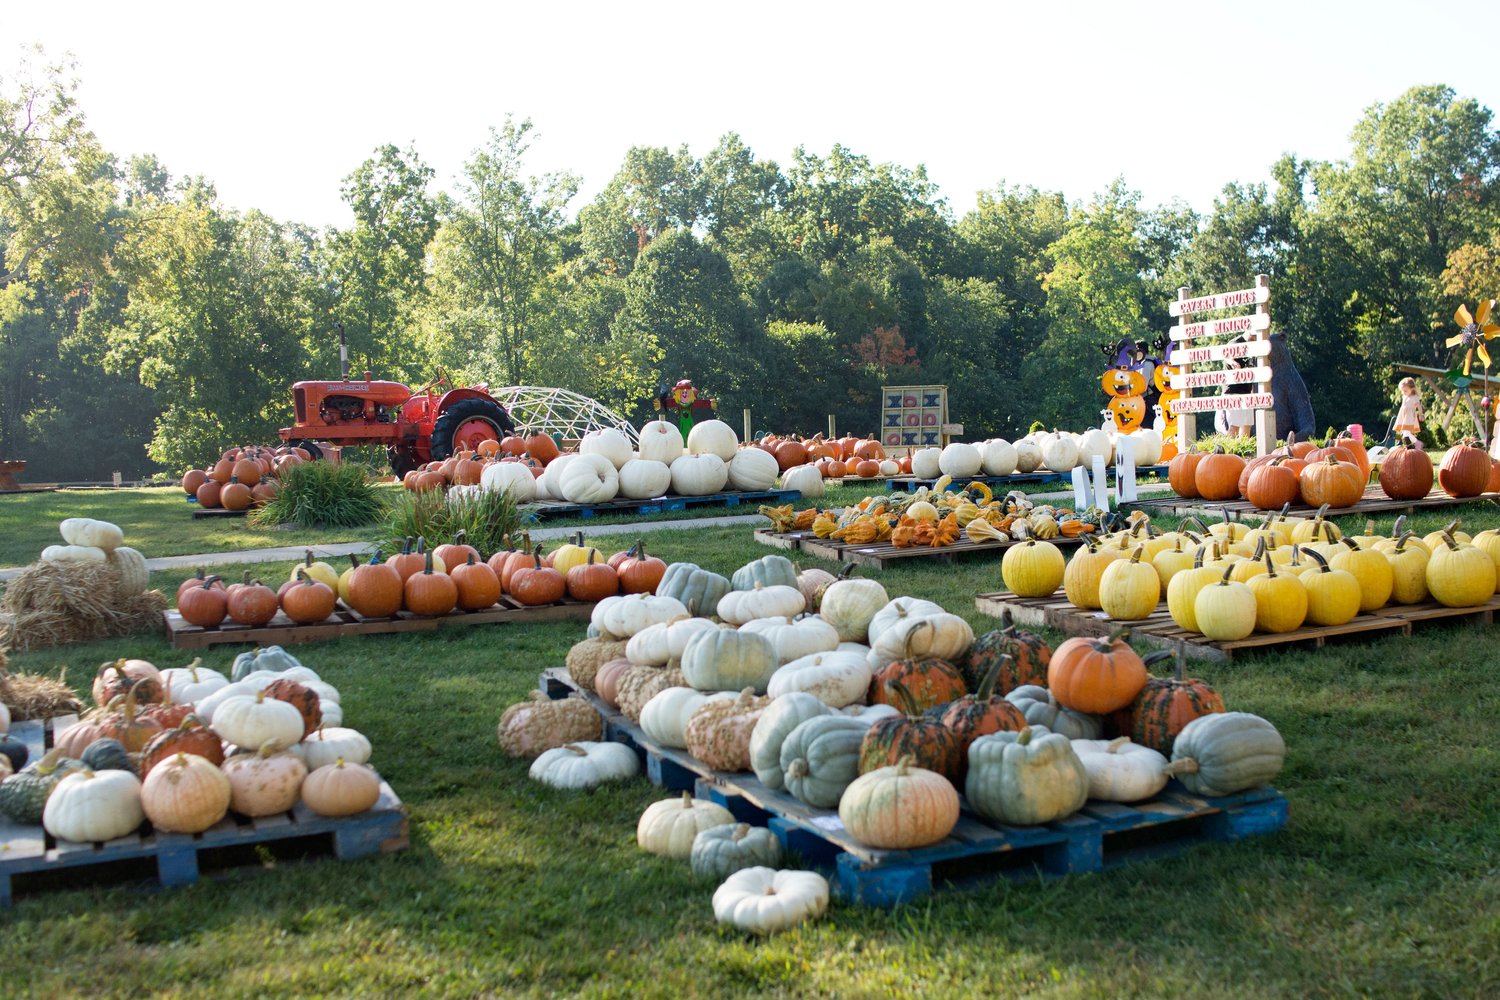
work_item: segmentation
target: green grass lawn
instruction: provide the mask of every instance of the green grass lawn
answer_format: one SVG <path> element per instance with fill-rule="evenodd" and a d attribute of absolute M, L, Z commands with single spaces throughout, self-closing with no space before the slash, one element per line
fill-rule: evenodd
<path fill-rule="evenodd" d="M 398 855 L 352 863 L 282 864 L 159 894 L 131 887 L 58 891 L 23 898 L 8 916 L 2 992 L 8 996 L 713 996 L 988 996 L 1111 997 L 1500 996 L 1500 677 L 1493 629 L 1468 626 L 1426 628 L 1413 636 L 1246 657 L 1228 665 L 1194 665 L 1237 708 L 1273 719 L 1289 743 L 1288 767 L 1277 783 L 1291 801 L 1291 822 L 1283 833 L 1100 874 L 948 892 L 892 912 L 836 904 L 824 921 L 763 943 L 715 927 L 709 903 L 713 885 L 694 882 L 685 865 L 641 854 L 633 842 L 638 813 L 663 793 L 642 779 L 589 793 L 558 793 L 528 781 L 525 764 L 505 759 L 494 738 L 497 719 L 582 633 L 582 625 L 564 623 L 345 639 L 296 649 L 342 692 L 348 721 L 373 739 L 376 765 L 411 809 L 411 849 Z M 973 594 L 1001 587 L 996 559 L 900 567 L 879 575 L 889 591 L 935 599 L 982 629 L 994 624 L 973 610 Z M 767 551 L 742 527 L 656 533 L 653 551 L 725 572 Z M 13 656 L 13 669 L 54 670 L 66 662 L 76 683 L 98 662 L 126 654 L 173 666 L 191 658 L 154 636 Z M 236 649 L 216 647 L 204 662 L 224 667 Z M 279 578 L 285 565 L 256 568 Z"/>

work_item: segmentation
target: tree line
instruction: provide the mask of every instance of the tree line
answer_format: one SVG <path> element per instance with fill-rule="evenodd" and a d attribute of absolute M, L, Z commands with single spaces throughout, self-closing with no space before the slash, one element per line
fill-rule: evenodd
<path fill-rule="evenodd" d="M 462 380 L 569 387 L 643 419 L 659 386 L 689 377 L 732 418 L 751 406 L 757 429 L 813 433 L 834 413 L 841 431 L 875 432 L 882 384 L 948 384 L 951 416 L 972 436 L 1021 434 L 1034 423 L 1077 428 L 1094 423 L 1101 405 L 1099 344 L 1127 338 L 1154 341 L 1176 322 L 1166 312 L 1180 285 L 1200 290 L 1247 287 L 1257 273 L 1271 275 L 1273 325 L 1286 334 L 1324 425 L 1382 425 L 1394 409 L 1394 362 L 1448 367 L 1455 305 L 1500 293 L 1500 144 L 1489 109 L 1440 85 L 1420 86 L 1369 108 L 1352 127 L 1348 157 L 1331 163 L 1285 154 L 1271 166 L 1272 183 L 1227 182 L 1206 215 L 1177 200 L 1151 208 L 1123 179 L 1079 202 L 1058 191 L 1000 182 L 958 217 L 922 168 L 879 162 L 837 144 L 826 155 L 799 147 L 784 164 L 761 158 L 731 131 L 709 151 L 634 146 L 597 198 L 577 206 L 577 176 L 533 173 L 527 155 L 539 135 L 529 120 L 510 117 L 488 131 L 449 190 L 435 190 L 433 170 L 415 148 L 384 144 L 350 172 L 340 189 L 352 222 L 322 229 L 223 204 L 208 177 L 178 177 L 150 154 L 121 159 L 100 146 L 77 102 L 73 67 L 33 55 L 0 85 L 0 458 L 28 458 L 30 479 L 92 479 L 200 464 L 232 442 L 269 440 L 289 420 L 292 382 L 338 375 L 337 325 L 347 331 L 352 370 L 422 385 L 440 365 Z"/>

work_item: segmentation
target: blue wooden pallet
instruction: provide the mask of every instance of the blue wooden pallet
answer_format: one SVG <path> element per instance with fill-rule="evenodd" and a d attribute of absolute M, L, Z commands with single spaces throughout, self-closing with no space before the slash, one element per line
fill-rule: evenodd
<path fill-rule="evenodd" d="M 245 857 L 247 848 L 295 847 L 299 853 L 330 854 L 344 861 L 403 850 L 408 844 L 408 820 L 402 803 L 385 781 L 380 782 L 380 797 L 370 810 L 352 817 L 334 818 L 318 816 L 300 802 L 287 813 L 250 819 L 230 815 L 200 834 L 172 834 L 153 831 L 148 821 L 130 835 L 106 842 L 82 844 L 56 840 L 38 826 L 17 824 L 0 816 L 0 908 L 10 907 L 15 891 L 32 888 L 31 883 L 52 884 L 60 872 L 71 872 L 73 882 L 100 882 L 151 876 L 150 861 L 155 863 L 154 881 L 164 888 L 196 883 L 201 871 L 239 867 L 260 862 Z M 70 716 L 50 722 L 46 728 L 38 721 L 14 723 L 10 733 L 27 744 L 33 760 L 45 753 L 48 733 L 54 724 L 59 732 L 77 720 Z"/>
<path fill-rule="evenodd" d="M 698 496 L 668 496 L 646 499 L 623 499 L 594 504 L 577 504 L 553 501 L 541 501 L 524 509 L 539 520 L 567 517 L 590 518 L 597 516 L 622 513 L 649 514 L 684 510 L 689 507 L 704 506 L 734 507 L 743 503 L 778 504 L 795 501 L 802 497 L 799 490 L 768 490 L 764 491 L 734 491 Z"/>
<path fill-rule="evenodd" d="M 1079 813 L 1042 826 L 1020 827 L 989 823 L 965 809 L 951 835 L 940 843 L 912 851 L 877 850 L 846 833 L 836 811 L 813 808 L 786 793 L 769 789 L 751 774 L 714 771 L 682 750 L 662 747 L 593 694 L 581 693 L 604 717 L 606 739 L 632 745 L 643 758 L 648 779 L 671 792 L 685 790 L 724 806 L 740 821 L 769 827 L 787 849 L 799 853 L 807 863 L 835 870 L 842 895 L 850 901 L 884 907 L 915 901 L 945 884 L 962 886 L 1003 877 L 1026 881 L 1108 870 L 1142 860 L 1172 855 L 1199 844 L 1232 842 L 1282 829 L 1288 820 L 1288 801 L 1269 785 L 1224 798 L 1197 797 L 1175 781 L 1151 801 L 1126 805 L 1091 800 Z M 554 699 L 579 694 L 564 669 L 543 672 L 540 687 Z"/>
<path fill-rule="evenodd" d="M 1023 474 L 1014 474 L 1003 476 L 978 476 L 952 480 L 951 488 L 960 489 L 969 483 L 978 482 L 990 487 L 998 495 L 1005 489 L 1023 484 L 1066 483 L 1071 489 L 1072 473 L 1034 472 Z M 909 477 L 885 479 L 885 490 L 911 492 L 922 487 L 931 488 L 938 480 Z M 1154 476 L 1165 478 L 1169 469 L 1165 464 L 1138 468 L 1136 472 L 1138 479 Z M 1110 482 L 1115 481 L 1115 469 L 1111 467 L 1106 471 Z"/>

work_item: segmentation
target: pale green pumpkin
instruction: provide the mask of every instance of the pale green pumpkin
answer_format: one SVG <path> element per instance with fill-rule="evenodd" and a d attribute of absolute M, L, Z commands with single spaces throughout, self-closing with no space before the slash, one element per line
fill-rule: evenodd
<path fill-rule="evenodd" d="M 1272 724 L 1256 715 L 1237 712 L 1209 714 L 1195 719 L 1182 729 L 1173 745 L 1172 760 L 1177 766 L 1176 777 L 1191 791 L 1198 795 L 1221 796 L 1267 784 L 1282 770 L 1285 758 L 1285 742 Z"/>
<path fill-rule="evenodd" d="M 745 823 L 731 823 L 708 828 L 699 832 L 694 839 L 690 856 L 691 870 L 696 877 L 720 880 L 739 870 L 760 865 L 773 868 L 779 867 L 782 853 L 780 843 L 770 830 L 762 827 L 753 827 Z"/>
<path fill-rule="evenodd" d="M 873 720 L 841 715 L 830 715 L 810 719 L 797 726 L 781 744 L 780 763 L 786 790 L 801 801 L 818 808 L 833 808 L 837 806 L 844 791 L 859 776 L 859 753 L 862 742 Z"/>
<path fill-rule="evenodd" d="M 796 691 L 775 698 L 756 723 L 750 739 L 750 761 L 757 778 L 770 789 L 777 790 L 784 788 L 784 773 L 781 763 L 781 748 L 787 736 L 805 721 L 814 718 L 831 715 L 834 711 L 812 694 Z"/>
<path fill-rule="evenodd" d="M 752 561 L 736 570 L 731 578 L 731 585 L 734 590 L 752 590 L 758 585 L 762 587 L 781 585 L 797 588 L 797 570 L 790 560 L 780 555 L 770 554 Z"/>
<path fill-rule="evenodd" d="M 706 691 L 739 691 L 749 686 L 758 694 L 764 694 L 771 677 L 779 666 L 772 643 L 761 635 L 726 629 L 718 629 L 695 635 L 684 650 L 680 667 L 683 676 L 691 687 Z"/>
<path fill-rule="evenodd" d="M 978 814 L 993 821 L 1022 826 L 1043 824 L 1080 810 L 1088 798 L 1089 782 L 1087 771 L 1072 748 L 1068 738 L 1033 726 L 1018 732 L 1000 732 L 979 737 L 969 748 L 969 768 L 965 791 L 971 808 Z"/>

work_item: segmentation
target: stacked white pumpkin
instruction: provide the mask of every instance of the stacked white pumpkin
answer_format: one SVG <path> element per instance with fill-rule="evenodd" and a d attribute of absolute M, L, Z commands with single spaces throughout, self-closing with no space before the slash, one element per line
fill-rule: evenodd
<path fill-rule="evenodd" d="M 972 443 L 954 442 L 941 449 L 934 447 L 915 450 L 912 454 L 912 473 L 918 480 L 935 480 L 945 475 L 959 481 L 977 476 L 1000 476 L 1031 473 L 1042 470 L 1065 474 L 1078 466 L 1091 468 L 1095 456 L 1103 457 L 1107 465 L 1113 467 L 1127 444 L 1133 449 L 1136 468 L 1158 464 L 1162 453 L 1162 437 L 1155 430 L 1143 428 L 1131 434 L 1111 434 L 1100 427 L 1076 434 L 1065 431 L 1033 432 L 1013 442 L 998 438 Z"/>
<path fill-rule="evenodd" d="M 147 589 L 149 578 L 145 557 L 136 549 L 126 546 L 122 529 L 110 522 L 87 518 L 68 518 L 60 522 L 59 531 L 64 544 L 45 547 L 40 555 L 40 561 L 61 564 L 108 564 L 114 568 L 120 581 L 119 596 L 139 595 Z"/>

